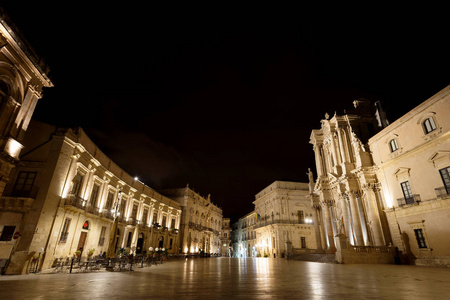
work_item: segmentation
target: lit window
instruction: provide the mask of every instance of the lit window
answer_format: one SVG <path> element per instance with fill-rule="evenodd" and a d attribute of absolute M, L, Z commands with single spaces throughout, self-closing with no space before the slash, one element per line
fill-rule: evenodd
<path fill-rule="evenodd" d="M 392 139 L 389 143 L 391 152 L 393 152 L 397 150 L 398 150 L 398 145 L 396 139 Z"/>
<path fill-rule="evenodd" d="M 425 131 L 426 135 L 427 134 L 435 130 L 436 128 L 435 122 L 434 122 L 433 118 L 429 117 L 431 118 L 426 119 L 423 124 Z"/>

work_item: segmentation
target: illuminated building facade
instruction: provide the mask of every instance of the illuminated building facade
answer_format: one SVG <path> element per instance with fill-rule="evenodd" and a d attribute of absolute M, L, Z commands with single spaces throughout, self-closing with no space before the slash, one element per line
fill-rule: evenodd
<path fill-rule="evenodd" d="M 93 249 L 95 255 L 107 251 L 111 225 L 115 214 L 118 219 L 117 230 L 113 236 L 115 251 L 123 247 L 129 252 L 139 254 L 150 247 L 167 248 L 169 253 L 178 253 L 179 247 L 178 231 L 181 219 L 181 208 L 179 204 L 157 192 L 129 175 L 106 156 L 89 138 L 81 128 L 63 129 L 33 121 L 24 140 L 26 153 L 22 155 L 21 164 L 12 171 L 10 183 L 6 187 L 0 202 L 0 223 L 21 232 L 21 236 L 17 240 L 7 239 L 0 244 L 1 253 L 12 253 L 5 274 L 19 274 L 28 272 L 31 258 L 40 255 L 39 269 L 48 269 L 56 258 L 72 257 L 75 251 L 80 250 L 83 256 L 87 255 L 88 250 Z"/>
<path fill-rule="evenodd" d="M 221 256 L 231 256 L 232 252 L 231 236 L 230 233 L 231 233 L 230 220 L 229 218 L 223 218 L 222 224 L 221 237 Z"/>
<path fill-rule="evenodd" d="M 246 215 L 240 218 L 237 223 L 237 237 L 239 241 L 237 248 L 237 257 L 257 257 L 256 246 L 256 234 L 255 230 L 256 218 L 256 214 L 254 210 Z"/>
<path fill-rule="evenodd" d="M 284 181 L 275 181 L 256 195 L 254 203 L 256 209 L 238 220 L 236 227 L 235 237 L 238 241 L 236 249 L 238 257 L 264 257 L 281 258 L 303 250 L 307 251 L 317 252 L 318 248 L 317 237 L 318 228 L 315 224 L 314 210 L 311 206 L 311 201 L 309 197 L 309 184 L 307 183 Z"/>
<path fill-rule="evenodd" d="M 381 194 L 384 196 L 385 210 L 394 245 L 408 258 L 409 262 L 422 265 L 450 266 L 450 240 L 449 236 L 450 218 L 450 86 L 448 86 L 415 108 L 369 139 L 368 143 L 374 162 L 376 174 L 379 181 Z"/>
<path fill-rule="evenodd" d="M 184 188 L 162 190 L 161 192 L 165 195 L 178 202 L 182 210 L 182 216 L 180 226 L 180 242 L 181 252 L 187 254 L 196 254 L 219 255 L 221 252 L 221 232 L 223 220 L 222 210 L 211 202 L 210 195 L 205 198 L 201 196 L 193 190 L 188 185 Z"/>
<path fill-rule="evenodd" d="M 38 100 L 43 97 L 43 88 L 54 86 L 48 76 L 49 68 L 22 36 L 20 32 L 4 11 L 0 7 L 0 196 L 2 195 L 6 184 L 9 179 L 11 169 L 18 164 L 20 153 L 23 147 L 22 142 Z M 0 222 L 0 232 L 4 226 Z M 4 253 L 0 253 L 0 257 L 3 257 Z"/>
<path fill-rule="evenodd" d="M 315 154 L 317 177 L 315 184 L 311 189 L 311 197 L 313 206 L 320 224 L 320 246 L 329 253 L 336 253 L 337 262 L 344 262 L 342 255 L 354 249 L 359 252 L 362 248 L 353 248 L 356 247 L 378 247 L 374 252 L 389 252 L 393 250 L 387 247 L 391 240 L 384 211 L 385 206 L 376 174 L 377 169 L 374 165 L 368 148 L 366 144 L 369 138 L 387 124 L 380 108 L 376 111 L 368 100 L 361 99 L 353 101 L 354 109 L 348 110 L 341 114 L 336 113 L 331 119 L 327 114 L 321 122 L 321 129 L 312 131 L 310 142 L 313 146 Z M 347 254 L 347 263 L 351 260 Z M 370 252 L 369 248 L 363 248 L 366 251 Z"/>
<path fill-rule="evenodd" d="M 317 180 L 311 190 L 311 199 L 321 225 L 320 232 L 322 245 L 325 250 L 336 254 L 336 261 L 343 263 L 395 263 L 411 263 L 421 265 L 450 265 L 450 241 L 446 230 L 450 225 L 448 216 L 450 212 L 450 122 L 448 116 L 450 112 L 450 85 L 391 124 L 385 120 L 378 104 L 374 106 L 366 100 L 353 101 L 355 109 L 323 119 L 321 129 L 312 131 L 310 142 L 313 144 L 316 160 Z"/>

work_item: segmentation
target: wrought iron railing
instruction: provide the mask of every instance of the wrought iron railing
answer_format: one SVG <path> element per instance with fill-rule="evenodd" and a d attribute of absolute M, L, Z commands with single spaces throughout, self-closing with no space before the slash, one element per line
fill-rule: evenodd
<path fill-rule="evenodd" d="M 450 197 L 450 188 L 443 186 L 444 187 L 435 188 L 435 193 L 436 191 L 437 198 L 445 198 Z"/>
<path fill-rule="evenodd" d="M 278 224 L 295 224 L 310 225 L 314 225 L 314 222 L 306 222 L 306 220 L 302 222 L 297 221 L 299 220 L 293 221 L 295 220 L 289 220 L 276 219 L 272 220 L 268 220 L 264 221 L 262 220 L 258 221 L 255 227 L 254 227 L 255 229 L 269 225 Z"/>
<path fill-rule="evenodd" d="M 87 201 L 80 197 L 72 194 L 65 199 L 65 205 L 67 206 L 71 206 L 79 208 L 84 210 L 86 206 Z"/>
<path fill-rule="evenodd" d="M 420 202 L 421 200 L 420 196 L 419 194 L 415 194 L 410 197 L 406 198 L 405 197 L 399 198 L 397 199 L 399 207 L 400 206 L 402 206 L 412 204 L 416 204 Z"/>

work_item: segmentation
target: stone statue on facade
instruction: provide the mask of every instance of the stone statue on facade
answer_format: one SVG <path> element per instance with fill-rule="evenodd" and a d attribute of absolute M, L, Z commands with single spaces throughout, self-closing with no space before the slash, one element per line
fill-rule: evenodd
<path fill-rule="evenodd" d="M 314 181 L 313 174 L 310 168 L 308 168 L 308 172 L 306 174 L 308 175 L 309 183 L 309 192 L 312 193 L 313 193 L 314 187 Z"/>

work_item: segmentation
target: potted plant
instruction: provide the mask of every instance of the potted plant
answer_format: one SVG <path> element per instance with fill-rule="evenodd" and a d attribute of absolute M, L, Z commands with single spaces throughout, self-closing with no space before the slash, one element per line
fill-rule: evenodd
<path fill-rule="evenodd" d="M 126 249 L 122 247 L 122 249 L 121 247 L 118 251 L 119 256 L 122 257 L 127 255 L 127 253 Z"/>
<path fill-rule="evenodd" d="M 91 248 L 88 253 L 87 256 L 88 254 L 88 258 L 91 258 L 93 255 L 95 251 L 95 249 L 93 248 Z"/>

